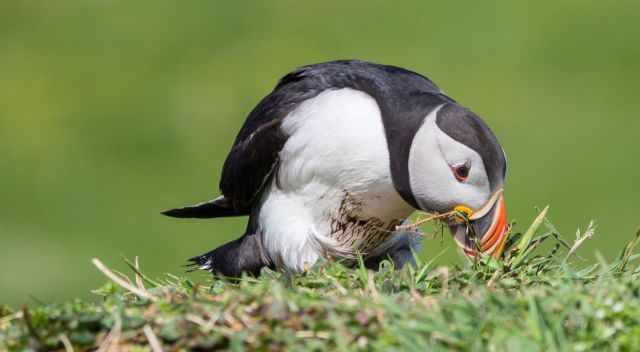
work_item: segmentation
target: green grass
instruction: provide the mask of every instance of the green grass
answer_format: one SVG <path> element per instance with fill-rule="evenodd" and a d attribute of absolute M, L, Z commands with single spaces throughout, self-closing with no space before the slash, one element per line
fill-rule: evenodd
<path fill-rule="evenodd" d="M 300 65 L 341 58 L 357 58 L 404 67 L 429 76 L 449 95 L 481 116 L 497 135 L 509 159 L 505 196 L 509 219 L 530 223 L 535 205 L 553 204 L 554 223 L 562 234 L 572 233 L 577 225 L 596 218 L 600 234 L 582 248 L 589 260 L 595 250 L 612 259 L 639 223 L 637 197 L 633 197 L 640 174 L 638 155 L 640 64 L 639 25 L 640 1 L 463 1 L 340 1 L 302 2 L 293 0 L 237 2 L 197 1 L 22 1 L 0 0 L 0 196 L 4 205 L 0 214 L 0 303 L 14 306 L 27 302 L 30 295 L 48 303 L 90 297 L 89 291 L 103 280 L 86 264 L 95 256 L 123 271 L 120 255 L 143 258 L 144 272 L 153 277 L 178 271 L 185 260 L 240 236 L 246 227 L 246 218 L 177 221 L 159 215 L 160 211 L 217 197 L 220 171 L 229 150 L 248 113 L 285 73 Z M 444 250 L 436 265 L 461 263 L 449 235 L 442 242 L 427 240 L 420 258 L 431 258 Z"/>
<path fill-rule="evenodd" d="M 93 301 L 77 300 L 59 304 L 44 304 L 16 309 L 0 308 L 0 350 L 47 349 L 88 350 L 98 348 L 118 350 L 207 350 L 211 349 L 250 350 L 441 350 L 636 350 L 640 348 L 640 282 L 633 252 L 640 238 L 640 231 L 614 261 L 608 263 L 599 255 L 596 265 L 579 258 L 577 248 L 594 234 L 593 223 L 570 244 L 559 238 L 552 224 L 544 219 L 544 211 L 523 234 L 512 234 L 503 258 L 498 261 L 485 257 L 461 267 L 439 267 L 430 262 L 418 262 L 416 267 L 406 267 L 398 271 L 385 261 L 377 273 L 360 266 L 349 268 L 337 263 L 321 263 L 304 275 L 291 277 L 266 269 L 259 278 L 245 277 L 238 280 L 218 278 L 202 283 L 171 275 L 155 281 L 143 275 L 135 264 L 127 262 L 132 270 L 131 278 L 104 268 L 102 272 L 119 277 L 94 291 L 99 299 Z M 126 290 L 114 281 L 125 281 Z"/>

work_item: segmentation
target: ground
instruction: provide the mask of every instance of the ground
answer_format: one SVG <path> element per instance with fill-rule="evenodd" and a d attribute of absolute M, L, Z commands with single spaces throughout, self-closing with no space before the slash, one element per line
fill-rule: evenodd
<path fill-rule="evenodd" d="M 543 350 L 636 350 L 640 348 L 640 284 L 634 249 L 639 240 L 637 235 L 610 263 L 598 255 L 595 263 L 579 257 L 579 246 L 595 234 L 593 224 L 569 242 L 558 238 L 543 212 L 523 234 L 512 234 L 505 256 L 500 261 L 485 257 L 461 267 L 437 267 L 431 262 L 418 262 L 416 266 L 395 270 L 389 262 L 384 262 L 376 273 L 361 266 L 349 268 L 337 263 L 320 263 L 303 276 L 291 277 L 266 269 L 259 278 L 245 277 L 238 280 L 219 278 L 200 284 L 173 275 L 156 281 L 144 276 L 136 263 L 130 263 L 131 278 L 106 268 L 98 259 L 93 262 L 110 280 L 95 292 L 97 300 L 0 308 L 0 350 L 120 351 L 243 350 L 494 350 L 536 351 Z"/>

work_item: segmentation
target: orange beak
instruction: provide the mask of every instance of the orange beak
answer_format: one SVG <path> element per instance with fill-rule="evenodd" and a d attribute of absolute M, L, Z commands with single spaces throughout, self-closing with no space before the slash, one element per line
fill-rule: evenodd
<path fill-rule="evenodd" d="M 506 213 L 506 208 L 503 196 L 500 194 L 490 206 L 490 210 L 480 218 L 474 219 L 467 223 L 450 225 L 452 232 L 457 243 L 468 257 L 472 258 L 476 258 L 479 252 L 490 255 L 494 258 L 500 258 L 506 242 L 508 227 Z"/>

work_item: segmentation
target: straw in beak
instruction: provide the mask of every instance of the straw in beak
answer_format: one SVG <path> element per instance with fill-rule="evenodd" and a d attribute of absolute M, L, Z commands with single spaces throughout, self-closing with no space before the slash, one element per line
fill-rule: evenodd
<path fill-rule="evenodd" d="M 478 252 L 484 253 L 496 258 L 500 257 L 506 241 L 508 227 L 506 215 L 506 208 L 502 191 L 496 192 L 483 208 L 473 213 L 469 217 L 468 222 L 452 222 L 449 226 L 456 242 L 463 250 L 468 257 L 474 258 L 478 256 Z"/>

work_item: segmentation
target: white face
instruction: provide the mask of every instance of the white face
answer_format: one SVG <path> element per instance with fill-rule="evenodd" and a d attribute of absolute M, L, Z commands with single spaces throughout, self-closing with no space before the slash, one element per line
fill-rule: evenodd
<path fill-rule="evenodd" d="M 421 210 L 443 212 L 449 211 L 458 205 L 464 205 L 474 210 L 481 208 L 489 199 L 491 195 L 490 184 L 482 159 L 478 153 L 444 133 L 436 124 L 436 116 L 442 105 L 430 113 L 414 137 L 409 154 L 408 166 L 411 190 Z"/>

